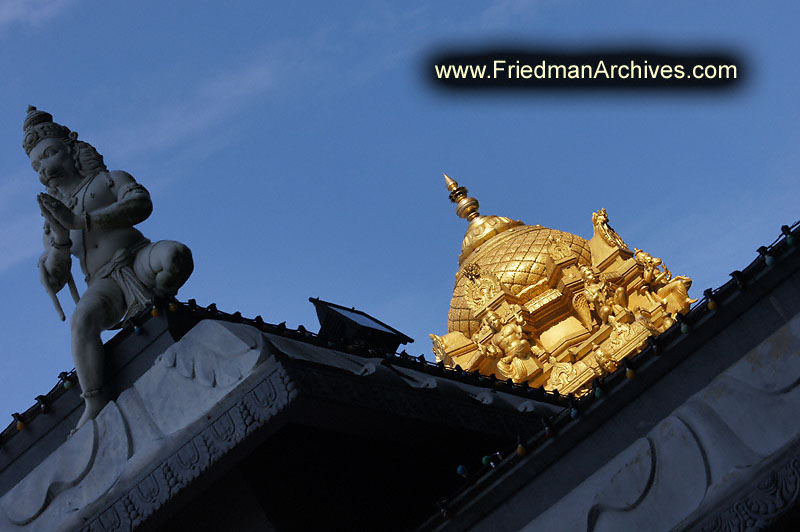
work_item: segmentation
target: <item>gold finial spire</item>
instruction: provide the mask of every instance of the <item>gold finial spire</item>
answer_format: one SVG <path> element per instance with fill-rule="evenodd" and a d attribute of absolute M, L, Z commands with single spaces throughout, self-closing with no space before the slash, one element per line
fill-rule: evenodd
<path fill-rule="evenodd" d="M 453 191 L 454 190 L 458 187 L 458 183 L 447 175 L 446 173 L 442 173 L 445 179 L 446 185 L 449 191 Z"/>
<path fill-rule="evenodd" d="M 464 186 L 459 187 L 457 182 L 451 178 L 445 173 L 443 173 L 447 187 L 450 192 L 449 197 L 451 202 L 456 203 L 456 214 L 460 217 L 466 219 L 470 222 L 479 216 L 478 208 L 479 204 L 477 199 L 467 196 L 468 190 Z"/>

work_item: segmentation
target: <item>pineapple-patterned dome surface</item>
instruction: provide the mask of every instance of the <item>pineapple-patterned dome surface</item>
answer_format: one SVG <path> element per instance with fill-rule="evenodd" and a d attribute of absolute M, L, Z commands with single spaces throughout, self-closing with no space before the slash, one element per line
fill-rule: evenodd
<path fill-rule="evenodd" d="M 473 316 L 465 295 L 465 286 L 468 280 L 464 273 L 464 268 L 475 263 L 481 272 L 492 272 L 510 292 L 516 295 L 525 288 L 545 278 L 547 274 L 545 264 L 548 254 L 549 236 L 568 245 L 579 256 L 579 263 L 591 265 L 591 254 L 587 240 L 572 234 L 539 226 L 518 225 L 507 229 L 484 242 L 465 257 L 457 274 L 449 312 L 448 327 L 449 332 L 458 331 L 470 338 L 479 328 L 481 323 Z"/>

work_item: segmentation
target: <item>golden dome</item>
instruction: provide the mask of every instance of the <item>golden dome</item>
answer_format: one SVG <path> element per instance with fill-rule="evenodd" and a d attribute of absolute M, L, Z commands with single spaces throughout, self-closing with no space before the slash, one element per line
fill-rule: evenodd
<path fill-rule="evenodd" d="M 445 174 L 445 178 L 451 201 L 457 204 L 457 215 L 470 221 L 463 241 L 458 270 L 449 312 L 448 327 L 449 332 L 458 331 L 469 337 L 479 329 L 480 323 L 467 303 L 464 288 L 468 280 L 465 274 L 465 268 L 477 266 L 481 272 L 492 273 L 513 295 L 517 295 L 525 288 L 533 285 L 546 277 L 545 264 L 551 237 L 569 246 L 578 256 L 579 263 L 591 265 L 591 252 L 585 239 L 572 234 L 543 227 L 539 225 L 527 226 L 521 221 L 499 216 L 481 216 L 478 212 L 478 200 L 467 196 L 467 189 Z"/>
<path fill-rule="evenodd" d="M 572 234 L 497 216 L 480 216 L 476 199 L 467 196 L 467 189 L 445 175 L 451 201 L 456 203 L 456 214 L 470 222 L 463 243 L 449 312 L 448 331 L 444 336 L 430 334 L 436 359 L 447 367 L 494 376 L 498 379 L 578 397 L 591 393 L 593 381 L 622 367 L 625 359 L 642 351 L 651 336 L 665 331 L 696 301 L 687 295 L 692 280 L 685 276 L 673 276 L 660 259 L 638 249 L 631 250 L 608 223 L 608 214 L 603 208 L 592 214 L 593 236 L 589 241 Z"/>
<path fill-rule="evenodd" d="M 580 264 L 591 265 L 591 253 L 587 241 L 581 237 L 568 233 L 543 227 L 539 225 L 528 226 L 517 221 L 515 226 L 509 227 L 484 239 L 482 243 L 466 256 L 457 273 L 448 319 L 448 328 L 449 332 L 458 331 L 470 338 L 480 328 L 480 322 L 473 315 L 466 299 L 465 288 L 468 280 L 463 271 L 472 264 L 477 264 L 481 272 L 493 273 L 512 294 L 517 295 L 521 290 L 538 282 L 546 277 L 545 262 L 548 255 L 548 248 L 550 236 L 568 245 L 578 255 Z M 471 231 L 470 227 L 465 238 L 465 245 Z"/>

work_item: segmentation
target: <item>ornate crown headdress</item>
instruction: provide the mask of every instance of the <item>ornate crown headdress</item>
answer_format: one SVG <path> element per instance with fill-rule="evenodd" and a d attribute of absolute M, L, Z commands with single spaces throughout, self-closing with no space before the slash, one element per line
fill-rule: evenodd
<path fill-rule="evenodd" d="M 32 149 L 42 140 L 46 138 L 55 138 L 70 141 L 76 140 L 78 136 L 77 132 L 73 132 L 67 127 L 54 122 L 52 115 L 46 112 L 38 110 L 33 106 L 28 106 L 27 113 L 23 126 L 24 134 L 24 139 L 22 145 L 27 155 L 29 155 Z"/>

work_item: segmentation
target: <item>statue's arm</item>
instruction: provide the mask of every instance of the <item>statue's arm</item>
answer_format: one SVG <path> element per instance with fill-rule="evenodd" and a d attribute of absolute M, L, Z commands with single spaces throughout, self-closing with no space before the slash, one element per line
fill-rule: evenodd
<path fill-rule="evenodd" d="M 71 261 L 70 250 L 71 244 L 68 231 L 53 220 L 46 220 L 43 233 L 43 242 L 45 250 L 40 257 L 38 264 L 41 274 L 42 283 L 53 293 L 60 291 L 68 281 L 71 268 Z"/>
<path fill-rule="evenodd" d="M 114 171 L 109 173 L 112 189 L 116 191 L 116 201 L 106 207 L 87 213 L 86 227 L 89 231 L 96 228 L 109 229 L 130 227 L 147 219 L 152 212 L 152 202 L 148 191 L 143 186 L 136 182 L 132 176 L 126 172 L 120 171 Z"/>

